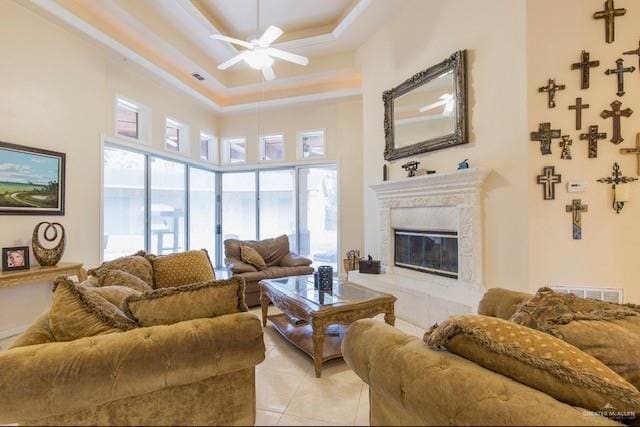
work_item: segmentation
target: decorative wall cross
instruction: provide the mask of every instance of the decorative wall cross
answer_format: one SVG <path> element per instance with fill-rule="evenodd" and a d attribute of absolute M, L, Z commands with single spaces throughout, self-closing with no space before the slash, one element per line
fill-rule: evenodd
<path fill-rule="evenodd" d="M 611 184 L 615 194 L 616 185 L 625 184 L 639 180 L 637 178 L 624 176 L 618 163 L 616 161 L 613 166 L 612 175 L 609 177 L 597 179 L 598 182 L 607 184 Z M 613 209 L 619 214 L 624 206 L 624 201 L 616 201 L 614 196 Z"/>
<path fill-rule="evenodd" d="M 540 142 L 540 150 L 542 155 L 548 155 L 552 154 L 551 149 L 551 145 L 552 139 L 556 139 L 561 137 L 561 129 L 553 130 L 551 128 L 551 123 L 540 123 L 538 132 L 531 132 L 530 139 L 531 137 L 531 141 L 536 141 Z"/>
<path fill-rule="evenodd" d="M 620 153 L 623 154 L 635 154 L 637 159 L 637 170 L 636 175 L 640 176 L 640 133 L 637 134 L 636 143 L 636 147 L 634 148 L 624 148 L 620 149 Z"/>
<path fill-rule="evenodd" d="M 565 84 L 557 85 L 556 86 L 555 79 L 549 79 L 547 86 L 540 87 L 538 90 L 539 93 L 543 93 L 546 92 L 548 96 L 548 108 L 553 108 L 556 106 L 555 99 L 556 92 L 561 90 L 565 90 L 566 88 Z"/>
<path fill-rule="evenodd" d="M 637 55 L 639 58 L 639 68 L 640 66 L 640 41 L 638 42 L 639 46 L 638 49 L 630 51 L 623 52 L 624 55 Z"/>
<path fill-rule="evenodd" d="M 607 138 L 607 133 L 603 133 L 599 132 L 598 125 L 590 125 L 589 128 L 589 133 L 584 133 L 580 134 L 580 140 L 584 140 L 588 141 L 588 158 L 597 158 L 598 152 L 598 140 Z"/>
<path fill-rule="evenodd" d="M 561 183 L 562 179 L 561 174 L 555 174 L 555 166 L 548 166 L 543 168 L 543 174 L 537 176 L 537 183 L 543 185 L 543 200 L 555 200 L 555 185 Z"/>
<path fill-rule="evenodd" d="M 607 75 L 617 74 L 617 95 L 621 97 L 625 95 L 624 86 L 624 73 L 631 73 L 635 71 L 635 67 L 631 66 L 626 68 L 624 66 L 624 61 L 621 57 L 615 61 L 617 65 L 615 69 L 608 69 L 604 72 Z"/>
<path fill-rule="evenodd" d="M 596 19 L 605 19 L 605 37 L 607 43 L 613 43 L 615 40 L 615 18 L 626 14 L 626 9 L 622 8 L 620 9 L 616 9 L 613 0 L 606 0 L 604 6 L 604 10 L 600 11 L 594 13 L 593 18 Z"/>
<path fill-rule="evenodd" d="M 582 236 L 581 213 L 588 211 L 588 205 L 582 205 L 581 199 L 574 199 L 570 205 L 566 205 L 566 212 L 572 213 L 572 234 L 574 240 L 581 240 Z"/>
<path fill-rule="evenodd" d="M 622 103 L 617 100 L 610 104 L 613 110 L 602 110 L 601 117 L 606 119 L 611 117 L 613 121 L 613 132 L 611 142 L 615 144 L 619 144 L 624 141 L 621 130 L 621 117 L 629 117 L 633 114 L 633 110 L 629 108 L 623 110 L 621 109 Z"/>
<path fill-rule="evenodd" d="M 562 139 L 559 143 L 560 146 L 562 151 L 561 152 L 561 159 L 570 160 L 572 159 L 572 155 L 570 149 L 571 144 L 572 146 L 572 140 L 569 135 L 564 135 L 563 134 Z"/>
<path fill-rule="evenodd" d="M 581 70 L 581 89 L 585 89 L 589 88 L 590 82 L 590 68 L 594 67 L 598 67 L 600 64 L 600 60 L 590 61 L 590 53 L 584 50 L 583 50 L 581 54 L 581 62 L 571 64 L 571 70 Z"/>
<path fill-rule="evenodd" d="M 591 106 L 588 104 L 584 104 L 582 103 L 582 99 L 583 98 L 580 97 L 576 98 L 576 100 L 575 105 L 572 105 L 568 106 L 569 110 L 575 110 L 576 131 L 577 130 L 581 130 L 582 128 L 582 111 L 583 109 L 587 109 Z"/>

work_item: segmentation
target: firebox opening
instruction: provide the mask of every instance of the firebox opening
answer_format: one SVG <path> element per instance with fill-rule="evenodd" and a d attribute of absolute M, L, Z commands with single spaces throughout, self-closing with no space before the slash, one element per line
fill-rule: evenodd
<path fill-rule="evenodd" d="M 395 229 L 394 234 L 395 245 L 394 258 L 394 265 L 396 266 L 456 279 L 458 278 L 458 236 L 456 231 L 424 231 Z"/>

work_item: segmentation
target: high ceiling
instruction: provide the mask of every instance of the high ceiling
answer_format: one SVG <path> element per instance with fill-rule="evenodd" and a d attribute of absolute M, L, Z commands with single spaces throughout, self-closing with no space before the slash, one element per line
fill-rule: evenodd
<path fill-rule="evenodd" d="M 180 88 L 219 112 L 234 111 L 255 107 L 256 103 L 284 104 L 307 100 L 353 96 L 360 93 L 360 74 L 355 61 L 355 50 L 398 8 L 396 0 L 100 0 L 32 0 L 33 7 L 47 16 L 89 36 Z M 241 63 L 225 71 L 218 70 L 216 66 L 244 50 L 210 38 L 211 34 L 222 34 L 247 41 L 263 32 L 269 25 L 276 25 L 286 32 L 274 43 L 274 47 L 310 57 L 310 64 L 305 67 L 277 60 L 273 67 L 277 76 L 275 80 L 264 82 L 261 73 Z M 194 78 L 196 72 L 206 79 L 201 81 Z M 257 29 L 259 11 L 259 31 Z"/>

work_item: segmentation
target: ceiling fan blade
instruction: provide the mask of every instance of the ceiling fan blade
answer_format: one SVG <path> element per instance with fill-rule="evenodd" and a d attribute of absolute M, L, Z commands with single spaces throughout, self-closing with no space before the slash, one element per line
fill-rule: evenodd
<path fill-rule="evenodd" d="M 248 51 L 244 51 L 239 54 L 235 56 L 223 63 L 219 65 L 218 65 L 217 69 L 224 70 L 234 65 L 243 60 L 246 56 Z"/>
<path fill-rule="evenodd" d="M 267 28 L 263 34 L 258 40 L 259 45 L 263 47 L 267 47 L 270 45 L 278 38 L 283 34 L 283 30 L 275 26 L 272 25 Z"/>
<path fill-rule="evenodd" d="M 211 38 L 227 42 L 241 46 L 250 49 L 252 48 L 252 45 L 248 42 L 237 39 L 220 34 L 214 34 L 209 36 L 211 37 Z"/>
<path fill-rule="evenodd" d="M 288 52 L 278 49 L 272 48 L 268 48 L 265 52 L 269 55 L 278 58 L 304 66 L 308 65 L 309 61 L 306 57 Z"/>
<path fill-rule="evenodd" d="M 276 77 L 272 67 L 270 66 L 266 66 L 261 69 L 265 80 L 269 81 L 275 79 L 275 77 Z"/>

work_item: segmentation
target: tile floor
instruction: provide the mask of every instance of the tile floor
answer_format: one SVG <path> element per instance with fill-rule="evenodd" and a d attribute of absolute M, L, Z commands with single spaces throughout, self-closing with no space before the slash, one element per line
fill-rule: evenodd
<path fill-rule="evenodd" d="M 256 367 L 257 426 L 342 426 L 346 425 L 365 426 L 369 425 L 369 410 L 368 387 L 346 364 L 342 359 L 330 361 L 324 364 L 321 378 L 315 378 L 313 363 L 309 357 L 294 347 L 278 334 L 269 323 L 264 330 L 264 337 L 266 348 L 266 360 Z M 422 336 L 426 331 L 398 318 L 395 326 L 408 334 Z M 0 351 L 6 350 L 15 337 L 0 341 Z M 251 311 L 261 317 L 259 308 Z M 270 315 L 277 311 L 275 307 L 270 307 Z M 384 321 L 380 315 L 377 320 Z"/>

